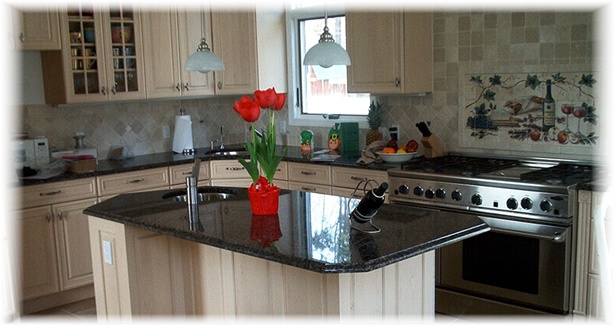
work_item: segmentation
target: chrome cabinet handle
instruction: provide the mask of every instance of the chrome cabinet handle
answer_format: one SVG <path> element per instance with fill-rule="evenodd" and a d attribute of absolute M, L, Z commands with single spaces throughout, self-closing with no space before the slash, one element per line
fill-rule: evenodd
<path fill-rule="evenodd" d="M 128 180 L 127 179 L 126 184 L 137 183 L 144 181 L 144 178 L 140 178 L 138 179 L 132 180 Z"/>
<path fill-rule="evenodd" d="M 301 190 L 308 191 L 316 191 L 316 189 L 314 188 L 305 187 L 301 187 Z"/>
<path fill-rule="evenodd" d="M 51 214 L 48 212 L 46 215 L 46 220 L 49 222 L 51 222 Z"/>
<path fill-rule="evenodd" d="M 217 84 L 218 89 L 221 89 L 222 88 L 222 84 L 223 83 L 219 82 Z"/>
<path fill-rule="evenodd" d="M 243 170 L 246 168 L 244 167 L 226 167 L 226 170 L 234 171 L 238 171 Z"/>
<path fill-rule="evenodd" d="M 62 212 L 63 211 L 59 210 L 57 216 L 59 220 L 62 220 Z"/>
<path fill-rule="evenodd" d="M 189 91 L 189 84 L 187 83 L 185 83 L 184 87 L 186 91 Z"/>
<path fill-rule="evenodd" d="M 301 174 L 311 176 L 316 175 L 316 172 L 305 171 L 301 171 Z"/>
<path fill-rule="evenodd" d="M 116 94 L 116 86 L 114 85 L 111 90 L 114 95 Z"/>
<path fill-rule="evenodd" d="M 400 80 L 401 79 L 397 78 L 395 80 L 395 87 L 399 87 L 400 85 Z"/>
<path fill-rule="evenodd" d="M 181 88 L 179 83 L 177 83 L 176 87 L 177 91 L 181 91 Z"/>
<path fill-rule="evenodd" d="M 103 87 L 102 90 L 101 89 L 103 95 L 107 95 L 106 91 L 106 87 Z"/>
<path fill-rule="evenodd" d="M 53 191 L 45 193 L 40 193 L 39 196 L 49 196 L 61 193 L 61 190 L 56 190 L 58 191 Z"/>
<path fill-rule="evenodd" d="M 352 176 L 351 177 L 352 180 L 362 181 L 366 181 L 368 179 L 364 177 Z"/>
<path fill-rule="evenodd" d="M 25 36 L 24 32 L 21 32 L 19 38 L 21 41 L 21 42 L 25 42 Z"/>
<path fill-rule="evenodd" d="M 191 171 L 185 171 L 187 172 L 182 172 L 182 175 L 191 175 L 192 174 Z"/>

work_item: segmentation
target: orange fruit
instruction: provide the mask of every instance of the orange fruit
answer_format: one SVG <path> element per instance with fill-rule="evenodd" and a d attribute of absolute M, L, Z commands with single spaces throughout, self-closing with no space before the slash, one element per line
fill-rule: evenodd
<path fill-rule="evenodd" d="M 385 147 L 382 151 L 382 153 L 396 153 L 396 150 L 392 147 Z"/>

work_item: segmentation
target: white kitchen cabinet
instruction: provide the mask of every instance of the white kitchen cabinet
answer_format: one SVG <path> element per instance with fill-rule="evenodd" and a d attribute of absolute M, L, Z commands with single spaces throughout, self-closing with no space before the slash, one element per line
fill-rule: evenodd
<path fill-rule="evenodd" d="M 113 101 L 145 98 L 145 94 L 140 15 L 137 8 L 130 4 L 122 4 L 103 7 L 97 4 L 78 3 L 69 5 L 60 15 L 60 28 L 62 51 L 46 51 L 41 53 L 46 102 L 50 104 Z"/>
<path fill-rule="evenodd" d="M 214 72 L 216 95 L 252 94 L 256 89 L 267 89 L 273 87 L 280 93 L 286 92 L 286 70 L 285 25 L 283 8 L 266 7 L 248 11 L 212 11 L 212 21 L 213 43 L 214 52 L 221 58 L 225 66 L 225 71 Z"/>
<path fill-rule="evenodd" d="M 191 163 L 189 164 L 177 165 L 169 167 L 169 173 L 170 183 L 172 188 L 179 187 L 177 188 L 186 187 L 186 177 L 192 176 L 192 169 L 195 164 Z M 203 187 L 207 183 L 210 177 L 210 169 L 208 161 L 201 161 L 200 166 L 198 180 L 198 185 Z"/>
<path fill-rule="evenodd" d="M 306 192 L 312 192 L 326 194 L 331 194 L 331 173 L 332 167 L 327 165 L 308 164 L 304 163 L 288 162 L 288 189 Z"/>
<path fill-rule="evenodd" d="M 432 14 L 427 12 L 398 11 L 350 11 L 346 13 L 347 32 L 347 50 L 353 64 L 347 68 L 348 92 L 359 93 L 392 94 L 407 93 L 424 93 L 432 91 Z"/>
<path fill-rule="evenodd" d="M 212 186 L 246 187 L 249 187 L 252 183 L 252 179 L 244 167 L 236 160 L 211 160 L 210 165 L 211 173 L 210 171 L 211 180 L 210 182 Z"/>
<path fill-rule="evenodd" d="M 137 171 L 98 176 L 97 178 L 98 194 L 99 197 L 105 197 L 112 196 L 123 193 L 129 193 L 154 190 L 159 189 L 168 189 L 169 185 L 169 174 L 168 167 L 161 167 Z"/>
<path fill-rule="evenodd" d="M 146 81 L 147 98 L 155 98 L 189 96 L 197 96 L 214 94 L 213 79 L 213 73 L 188 72 L 184 70 L 185 64 L 191 54 L 195 52 L 202 38 L 205 38 L 212 51 L 216 52 L 212 46 L 211 25 L 211 14 L 208 8 L 202 7 L 198 10 L 189 10 L 171 5 L 156 10 L 142 12 L 143 34 L 144 43 L 148 45 L 145 49 Z"/>
<path fill-rule="evenodd" d="M 87 218 L 81 213 L 84 209 L 96 203 L 94 178 L 88 178 L 72 181 L 37 185 L 21 188 L 22 200 L 21 209 L 16 212 L 17 222 L 17 230 L 21 233 L 19 251 L 22 312 L 27 313 L 43 310 L 51 307 L 85 299 L 93 296 L 93 288 L 92 269 Z"/>
<path fill-rule="evenodd" d="M 608 237 L 614 230 L 613 218 L 606 215 L 609 204 L 608 193 L 580 190 L 578 197 L 577 240 L 576 258 L 575 299 L 574 311 L 575 319 L 584 319 L 588 321 L 601 321 L 605 320 L 608 292 L 606 288 L 608 283 L 603 282 L 603 278 L 609 278 L 608 274 L 612 272 L 605 266 L 612 265 L 612 254 L 615 249 L 613 243 Z"/>
<path fill-rule="evenodd" d="M 59 13 L 56 5 L 51 5 L 45 4 L 34 10 L 31 8 L 23 8 L 15 9 L 13 13 L 13 30 L 15 34 L 14 38 L 17 50 L 32 50 L 36 51 L 45 50 L 61 50 L 59 19 Z"/>

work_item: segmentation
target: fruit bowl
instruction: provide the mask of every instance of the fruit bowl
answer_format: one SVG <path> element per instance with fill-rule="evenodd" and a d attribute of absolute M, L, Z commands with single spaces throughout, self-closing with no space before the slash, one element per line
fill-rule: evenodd
<path fill-rule="evenodd" d="M 376 153 L 384 162 L 391 163 L 400 163 L 408 161 L 414 157 L 415 157 L 417 153 L 416 152 L 408 153 L 390 153 L 376 152 Z"/>

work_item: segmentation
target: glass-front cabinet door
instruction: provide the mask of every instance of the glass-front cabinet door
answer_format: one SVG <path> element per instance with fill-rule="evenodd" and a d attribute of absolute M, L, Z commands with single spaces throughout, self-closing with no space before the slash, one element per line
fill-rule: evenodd
<path fill-rule="evenodd" d="M 67 102 L 103 101 L 107 100 L 103 49 L 103 34 L 101 30 L 101 18 L 103 14 L 100 10 L 96 10 L 92 4 L 76 4 L 68 6 L 63 26 L 69 30 L 64 29 L 63 39 L 69 38 L 64 44 L 69 46 L 69 53 L 64 53 L 65 71 L 67 77 Z"/>
<path fill-rule="evenodd" d="M 72 103 L 140 99 L 145 98 L 145 92 L 140 41 L 141 34 L 139 16 L 133 5 L 114 4 L 110 7 L 102 7 L 96 4 L 83 2 L 68 5 L 61 17 L 62 49 L 61 53 L 63 65 L 62 72 L 54 70 L 54 54 L 43 55 L 43 64 L 48 72 L 44 72 L 46 94 L 51 91 L 64 93 L 62 98 L 57 97 L 47 102 L 56 103 Z M 63 83 L 59 83 L 57 75 L 63 75 Z"/>
<path fill-rule="evenodd" d="M 104 21 L 104 26 L 105 38 L 109 41 L 105 49 L 108 59 L 107 78 L 110 91 L 109 100 L 136 99 L 145 97 L 145 92 L 142 59 L 140 22 L 140 18 L 132 4 L 125 4 L 121 5 L 113 5 L 109 9 L 109 14 Z"/>

